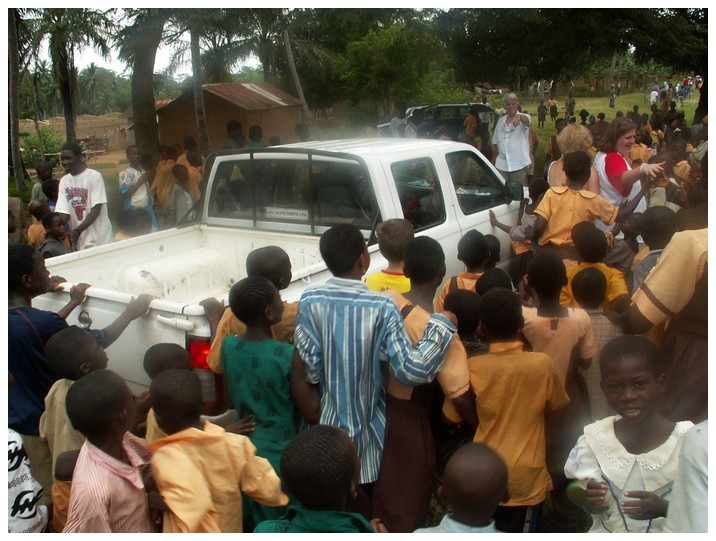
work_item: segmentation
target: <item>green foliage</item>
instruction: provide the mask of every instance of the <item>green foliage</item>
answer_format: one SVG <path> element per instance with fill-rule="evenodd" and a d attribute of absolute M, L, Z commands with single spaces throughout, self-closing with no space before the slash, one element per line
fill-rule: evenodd
<path fill-rule="evenodd" d="M 434 37 L 421 29 L 400 24 L 370 32 L 363 38 L 348 44 L 347 51 L 339 65 L 342 72 L 342 79 L 354 101 L 360 97 L 372 96 L 384 111 L 390 111 L 393 101 L 400 97 L 411 96 L 419 85 L 435 55 L 440 49 Z"/>
<path fill-rule="evenodd" d="M 31 192 L 30 190 L 31 186 L 31 182 L 26 182 L 26 190 L 21 193 L 18 192 L 14 176 L 8 176 L 8 197 L 17 197 L 21 199 L 24 203 L 29 203 L 31 196 Z"/>
<path fill-rule="evenodd" d="M 368 126 L 372 126 L 375 127 L 379 122 L 377 108 L 374 106 L 363 104 L 353 104 L 348 107 L 347 113 L 349 129 L 353 132 L 359 132 L 363 130 Z"/>
<path fill-rule="evenodd" d="M 253 68 L 249 66 L 243 66 L 240 71 L 233 75 L 233 82 L 263 82 L 263 70 L 260 68 Z"/>
<path fill-rule="evenodd" d="M 39 148 L 39 142 L 36 132 L 25 136 L 21 141 L 21 147 L 24 149 L 23 156 L 24 161 L 27 167 L 32 167 L 41 160 L 41 156 Z M 64 135 L 58 134 L 50 126 L 41 126 L 40 129 L 43 139 L 44 149 L 46 153 L 58 153 L 66 141 Z M 47 160 L 56 165 L 60 162 L 55 156 L 54 160 Z"/>
<path fill-rule="evenodd" d="M 475 97 L 473 92 L 466 90 L 456 83 L 454 77 L 452 70 L 441 70 L 434 62 L 426 71 L 425 75 L 420 81 L 414 93 L 410 96 L 406 96 L 408 103 L 422 103 L 427 104 L 431 103 L 446 102 L 458 103 L 474 101 Z"/>
<path fill-rule="evenodd" d="M 123 111 L 131 105 L 131 96 L 130 83 L 127 78 L 121 77 L 111 70 L 99 67 L 92 63 L 80 72 L 78 78 L 78 86 L 80 94 L 79 114 L 101 115 L 113 112 Z"/>
<path fill-rule="evenodd" d="M 283 39 L 284 26 L 290 30 L 293 54 L 307 101 L 312 109 L 324 108 L 346 99 L 389 116 L 397 100 L 420 103 L 473 100 L 470 84 L 481 81 L 518 89 L 542 78 L 559 84 L 558 93 L 571 81 L 581 81 L 573 89 L 577 97 L 604 97 L 612 76 L 620 75 L 623 92 L 637 91 L 680 70 L 706 76 L 708 37 L 707 10 L 699 8 L 617 9 L 581 8 L 486 8 L 416 9 L 407 8 L 291 9 L 266 8 L 216 9 L 124 8 L 120 26 L 114 28 L 108 12 L 100 9 L 28 8 L 19 10 L 20 62 L 24 69 L 19 100 L 20 117 L 27 118 L 47 118 L 63 114 L 61 87 L 66 92 L 74 83 L 68 78 L 72 54 L 76 60 L 89 45 L 105 53 L 110 45 L 118 47 L 125 61 L 142 57 L 159 41 L 174 47 L 180 61 L 182 34 L 188 26 L 201 28 L 203 82 L 233 80 L 245 82 L 267 80 L 295 93 L 289 74 Z M 123 110 L 131 105 L 130 79 L 90 64 L 77 75 L 79 113 L 98 114 Z M 191 77 L 179 82 L 166 74 L 153 74 L 154 99 L 176 98 L 191 87 Z M 52 62 L 42 61 L 36 48 L 42 37 L 49 38 Z M 258 57 L 261 67 L 235 70 L 242 60 Z M 350 114 L 362 123 L 369 118 L 357 109 Z M 501 107 L 501 97 L 488 96 L 493 106 Z M 141 80 L 151 81 L 145 69 Z M 33 87 L 38 91 L 36 106 Z"/>
<path fill-rule="evenodd" d="M 584 97 L 592 95 L 589 86 L 585 84 L 575 84 L 572 89 L 574 97 Z"/>
<path fill-rule="evenodd" d="M 178 97 L 182 94 L 182 83 L 165 73 L 155 73 L 153 79 L 155 99 L 172 99 Z M 189 88 L 191 87 L 189 82 Z"/>

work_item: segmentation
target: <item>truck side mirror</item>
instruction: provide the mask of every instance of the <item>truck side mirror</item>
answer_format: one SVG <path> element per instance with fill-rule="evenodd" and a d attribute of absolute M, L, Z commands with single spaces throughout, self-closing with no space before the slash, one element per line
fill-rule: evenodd
<path fill-rule="evenodd" d="M 523 185 L 519 181 L 509 180 L 505 184 L 505 192 L 506 198 L 510 201 L 520 201 L 525 198 Z"/>

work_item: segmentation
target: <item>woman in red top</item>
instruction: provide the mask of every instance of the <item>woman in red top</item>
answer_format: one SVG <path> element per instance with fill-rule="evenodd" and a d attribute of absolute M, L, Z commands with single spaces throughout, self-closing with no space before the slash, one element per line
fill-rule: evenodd
<path fill-rule="evenodd" d="M 620 117 L 611 122 L 606 132 L 600 152 L 596 156 L 594 164 L 599 176 L 599 190 L 602 196 L 614 205 L 618 205 L 627 200 L 631 200 L 640 190 L 640 185 L 636 182 L 647 176 L 653 178 L 663 171 L 664 163 L 652 164 L 642 164 L 638 169 L 631 169 L 626 159 L 635 141 L 636 131 L 636 126 L 631 120 L 624 117 Z M 647 206 L 642 209 L 637 207 L 637 211 L 643 212 Z"/>

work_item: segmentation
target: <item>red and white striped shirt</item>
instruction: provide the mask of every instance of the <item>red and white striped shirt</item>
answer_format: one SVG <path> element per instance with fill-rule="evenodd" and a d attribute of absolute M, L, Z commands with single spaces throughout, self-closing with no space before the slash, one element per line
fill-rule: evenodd
<path fill-rule="evenodd" d="M 150 516 L 145 486 L 152 478 L 150 463 L 151 455 L 143 440 L 127 432 L 123 439 L 123 447 L 130 464 L 117 460 L 87 441 L 82 445 L 74 471 L 67 522 L 62 533 L 106 533 L 110 532 L 135 533 L 151 533 L 155 531 Z"/>

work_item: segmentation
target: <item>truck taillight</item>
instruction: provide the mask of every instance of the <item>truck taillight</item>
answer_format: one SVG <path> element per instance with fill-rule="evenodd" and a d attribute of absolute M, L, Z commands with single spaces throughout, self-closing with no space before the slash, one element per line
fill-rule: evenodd
<path fill-rule="evenodd" d="M 204 370 L 211 370 L 207 363 L 207 359 L 210 349 L 210 344 L 209 342 L 194 340 L 189 340 L 189 350 L 191 359 L 192 367 Z"/>
<path fill-rule="evenodd" d="M 207 363 L 207 359 L 210 349 L 210 343 L 206 341 L 196 340 L 189 340 L 187 346 L 190 354 L 192 370 L 200 380 L 205 414 L 213 415 L 217 413 L 215 410 L 217 405 L 216 382 L 214 374 L 211 370 Z"/>

